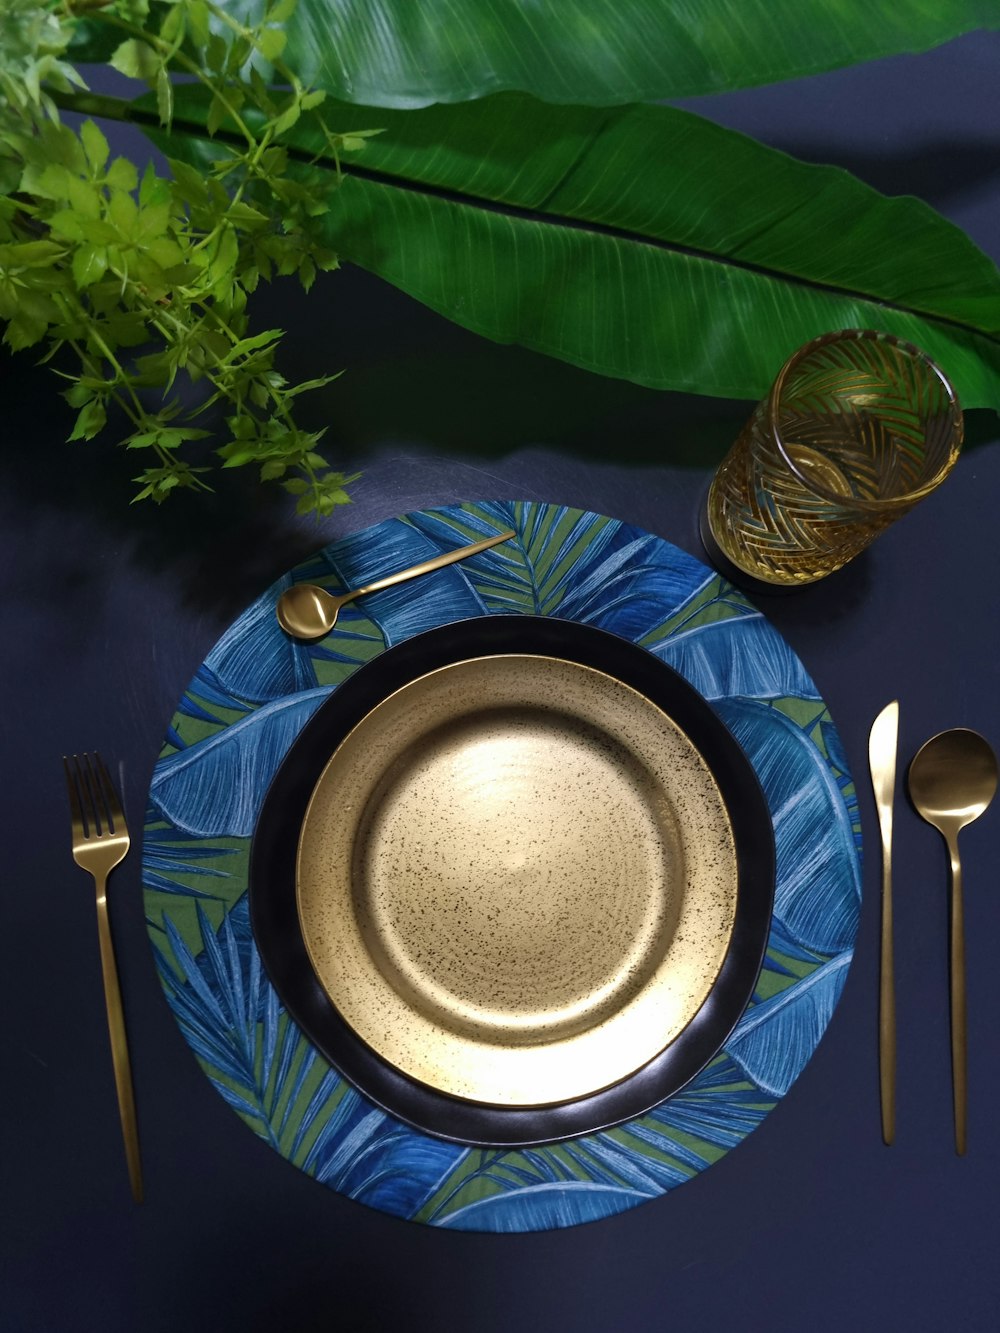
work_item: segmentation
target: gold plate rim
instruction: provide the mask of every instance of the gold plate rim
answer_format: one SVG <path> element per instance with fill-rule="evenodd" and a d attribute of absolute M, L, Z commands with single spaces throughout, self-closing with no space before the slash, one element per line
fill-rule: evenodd
<path fill-rule="evenodd" d="M 378 702 L 336 746 L 315 783 L 301 824 L 296 851 L 296 901 L 304 945 L 320 985 L 343 1019 L 382 1059 L 419 1082 L 451 1096 L 486 1105 L 520 1107 L 555 1105 L 594 1093 L 623 1080 L 661 1053 L 692 1020 L 719 976 L 734 925 L 738 874 L 732 829 L 723 799 L 708 765 L 677 722 L 634 687 L 594 667 L 539 653 L 497 653 L 453 661 L 414 678 Z M 463 673 L 493 676 L 527 662 L 535 668 L 534 695 L 553 700 L 538 683 L 537 669 L 544 662 L 552 683 L 559 677 L 585 681 L 599 704 L 574 705 L 585 721 L 618 711 L 616 726 L 624 725 L 659 787 L 678 804 L 685 882 L 677 928 L 646 982 L 606 1019 L 547 1041 L 530 1031 L 527 1045 L 487 1029 L 487 1037 L 456 1031 L 446 1012 L 445 1023 L 414 1007 L 374 957 L 358 915 L 353 874 L 342 869 L 355 864 L 357 839 L 366 806 L 384 773 L 370 753 L 372 737 L 407 703 L 458 682 Z M 317 847 L 332 861 L 334 929 L 321 921 L 329 907 L 330 879 L 317 868 Z M 698 795 L 686 799 L 670 764 L 680 760 Z M 677 938 L 686 949 L 684 1003 L 679 1004 Z M 342 799 L 361 771 L 362 792 Z M 330 817 L 346 807 L 347 821 Z"/>

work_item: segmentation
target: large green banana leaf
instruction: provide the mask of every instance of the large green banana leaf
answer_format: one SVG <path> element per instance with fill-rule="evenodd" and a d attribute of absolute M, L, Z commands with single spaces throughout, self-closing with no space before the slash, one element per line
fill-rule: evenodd
<path fill-rule="evenodd" d="M 672 108 L 641 106 L 610 110 L 547 107 L 520 95 L 504 94 L 474 104 L 399 112 L 323 104 L 330 126 L 342 131 L 382 126 L 333 195 L 326 221 L 330 243 L 343 257 L 372 271 L 456 322 L 499 342 L 516 342 L 601 373 L 656 387 L 732 397 L 758 397 L 790 351 L 816 334 L 841 327 L 874 327 L 909 338 L 930 353 L 953 379 L 965 406 L 1000 406 L 1000 271 L 959 229 L 914 197 L 885 198 L 841 169 L 805 164 L 698 117 Z M 206 104 L 198 88 L 178 88 L 176 130 L 164 146 L 171 155 L 198 159 L 219 150 L 197 135 Z M 296 126 L 304 150 L 319 146 Z"/>
<path fill-rule="evenodd" d="M 287 22 L 288 43 L 283 58 L 292 69 L 345 101 L 389 107 L 410 107 L 470 100 L 505 90 L 526 91 L 547 102 L 606 105 L 659 98 L 675 98 L 783 80 L 897 53 L 923 51 L 977 28 L 1000 28 L 1000 0 L 779 0 L 507 0 L 301 0 Z M 107 59 L 106 41 L 96 24 L 73 50 L 80 61 Z M 263 9 L 262 0 L 230 0 L 226 7 L 237 17 L 257 18 Z"/>

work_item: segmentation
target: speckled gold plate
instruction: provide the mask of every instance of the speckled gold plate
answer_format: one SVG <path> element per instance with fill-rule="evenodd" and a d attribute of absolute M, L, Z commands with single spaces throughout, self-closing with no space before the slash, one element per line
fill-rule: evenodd
<path fill-rule="evenodd" d="M 653 1060 L 690 1024 L 711 991 L 727 953 L 736 913 L 738 866 L 730 819 L 712 772 L 680 727 L 642 693 L 592 667 L 552 657 L 514 653 L 455 662 L 410 681 L 372 709 L 337 747 L 316 784 L 302 824 L 297 857 L 297 902 L 302 935 L 316 976 L 341 1017 L 378 1055 L 408 1076 L 451 1096 L 500 1107 L 538 1107 L 567 1102 L 612 1086 Z"/>

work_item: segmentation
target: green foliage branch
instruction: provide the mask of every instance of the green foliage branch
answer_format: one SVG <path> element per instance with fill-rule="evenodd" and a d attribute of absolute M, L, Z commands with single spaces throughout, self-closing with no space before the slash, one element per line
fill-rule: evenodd
<path fill-rule="evenodd" d="M 128 424 L 123 445 L 146 455 L 135 498 L 159 502 L 178 489 L 207 489 L 208 466 L 189 462 L 190 445 L 210 435 L 198 419 L 218 403 L 227 433 L 217 451 L 225 469 L 251 465 L 298 497 L 298 510 L 325 515 L 347 500 L 347 478 L 330 467 L 318 448 L 322 434 L 297 426 L 294 411 L 298 396 L 329 383 L 334 374 L 290 384 L 275 365 L 283 330 L 249 331 L 247 301 L 262 280 L 294 275 L 308 291 L 319 272 L 337 268 L 337 257 L 324 243 L 319 223 L 341 175 L 290 160 L 284 138 L 296 123 L 314 116 L 326 93 L 306 86 L 282 62 L 284 28 L 297 0 L 267 0 L 253 25 L 244 24 L 211 0 L 16 0 L 8 0 L 0 19 L 0 319 L 7 321 L 3 341 L 13 350 L 44 345 L 46 360 L 65 347 L 74 355 L 65 397 L 77 413 L 70 439 L 90 440 L 106 426 L 113 405 Z M 101 24 L 114 38 L 109 64 L 154 89 L 161 126 L 171 128 L 176 75 L 203 85 L 210 97 L 208 133 L 227 121 L 225 144 L 206 173 L 172 159 L 168 179 L 111 153 L 106 137 L 92 118 L 74 131 L 60 117 L 60 108 L 114 115 L 117 99 L 93 96 L 67 55 L 79 23 Z M 359 152 L 372 131 L 336 134 L 317 117 L 326 159 Z M 270 86 L 258 69 L 261 60 L 271 67 Z"/>

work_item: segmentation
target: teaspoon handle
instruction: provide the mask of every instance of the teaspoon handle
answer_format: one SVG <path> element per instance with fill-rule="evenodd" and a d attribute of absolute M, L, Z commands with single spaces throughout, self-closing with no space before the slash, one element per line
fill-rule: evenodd
<path fill-rule="evenodd" d="M 419 564 L 380 578 L 353 592 L 344 598 L 345 601 L 387 588 L 434 571 L 463 560 L 512 538 L 517 534 L 512 530 L 508 530 L 484 540 L 441 554 Z"/>
<path fill-rule="evenodd" d="M 948 841 L 951 872 L 950 915 L 950 973 L 951 1039 L 955 1148 L 958 1155 L 965 1155 L 967 1136 L 967 1025 L 964 925 L 961 867 L 956 838 Z"/>

